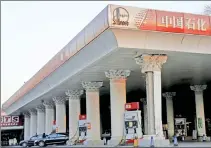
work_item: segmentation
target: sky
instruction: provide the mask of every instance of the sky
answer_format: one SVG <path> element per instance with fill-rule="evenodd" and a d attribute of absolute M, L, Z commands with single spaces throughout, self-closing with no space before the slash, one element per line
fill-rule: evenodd
<path fill-rule="evenodd" d="M 211 4 L 209 1 L 171 1 L 165 1 L 161 2 L 157 1 L 150 1 L 146 2 L 142 1 L 109 1 L 111 2 L 101 1 L 86 2 L 80 1 L 76 2 L 70 1 L 65 1 L 61 2 L 57 1 L 46 2 L 40 1 L 24 1 L 20 2 L 16 1 L 1 1 L 1 105 L 11 96 L 29 79 L 39 70 L 58 52 L 73 38 L 101 11 L 109 4 L 116 4 L 128 6 L 134 6 L 142 8 L 149 8 L 161 10 L 202 14 L 204 6 L 207 4 Z"/>

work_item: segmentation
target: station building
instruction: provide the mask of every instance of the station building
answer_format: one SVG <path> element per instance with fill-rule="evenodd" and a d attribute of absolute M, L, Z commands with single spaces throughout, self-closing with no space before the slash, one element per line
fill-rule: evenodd
<path fill-rule="evenodd" d="M 12 115 L 8 115 L 4 112 L 1 109 L 1 146 L 6 146 L 19 144 L 20 140 L 23 140 L 24 133 L 24 129 L 23 127 L 24 123 L 23 116 Z"/>
<path fill-rule="evenodd" d="M 196 139 L 205 135 L 211 136 L 210 120 L 211 116 L 210 103 L 211 91 L 211 17 L 209 16 L 156 10 L 114 5 L 108 5 L 105 9 L 100 12 L 89 24 L 60 51 L 39 71 L 29 80 L 11 97 L 3 104 L 3 110 L 9 115 L 24 115 L 24 138 L 26 139 L 37 133 L 40 134 L 44 132 L 48 135 L 52 130 L 53 122 L 55 119 L 58 132 L 69 132 L 70 138 L 77 132 L 78 122 L 78 118 L 80 114 L 86 114 L 87 119 L 90 123 L 91 127 L 87 132 L 87 138 L 90 141 L 100 141 L 102 133 L 110 130 L 112 144 L 118 141 L 123 137 L 124 129 L 124 115 L 126 102 L 140 102 L 140 108 L 142 115 L 143 133 L 145 137 L 153 135 L 155 139 L 162 141 L 172 137 L 179 129 L 184 129 L 187 137 L 192 135 L 195 130 L 197 134 Z"/>

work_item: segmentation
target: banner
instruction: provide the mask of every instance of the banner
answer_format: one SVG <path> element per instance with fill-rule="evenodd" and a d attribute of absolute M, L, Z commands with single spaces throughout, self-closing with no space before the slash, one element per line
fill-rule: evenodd
<path fill-rule="evenodd" d="M 22 126 L 23 125 L 21 121 L 20 122 L 20 117 L 18 116 L 1 116 L 1 127 L 16 126 Z"/>
<path fill-rule="evenodd" d="M 177 33 L 191 34 L 198 35 L 202 35 L 211 36 L 211 18 L 210 16 L 194 14 L 177 12 L 164 11 L 151 9 L 146 9 L 134 7 L 119 6 L 115 5 L 110 5 L 110 24 L 109 24 L 111 27 L 127 29 L 145 30 L 154 31 L 166 32 Z"/>

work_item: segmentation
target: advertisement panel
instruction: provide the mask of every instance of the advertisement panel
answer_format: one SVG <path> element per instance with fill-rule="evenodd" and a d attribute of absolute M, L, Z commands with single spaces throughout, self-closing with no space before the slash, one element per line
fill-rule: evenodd
<path fill-rule="evenodd" d="M 211 26 L 209 18 L 209 16 L 200 15 L 190 14 L 184 13 L 184 18 L 185 22 L 184 29 L 184 33 L 190 34 L 203 35 L 210 35 L 211 33 L 210 26 Z"/>
<path fill-rule="evenodd" d="M 1 127 L 16 126 L 22 126 L 22 123 L 19 116 L 1 116 Z"/>
<path fill-rule="evenodd" d="M 111 5 L 110 8 L 111 15 L 110 16 L 111 20 L 110 21 L 110 26 L 116 28 L 130 29 L 143 30 L 147 30 L 164 32 L 177 33 L 191 34 L 196 35 L 200 35 L 211 36 L 211 17 L 204 15 L 191 14 L 187 13 L 175 12 L 164 11 L 148 9 L 145 9 L 133 7 L 126 7 L 114 5 Z"/>
<path fill-rule="evenodd" d="M 179 33 L 183 33 L 184 31 L 184 20 L 183 13 L 179 13 L 163 11 L 156 11 L 156 31 L 171 32 Z"/>

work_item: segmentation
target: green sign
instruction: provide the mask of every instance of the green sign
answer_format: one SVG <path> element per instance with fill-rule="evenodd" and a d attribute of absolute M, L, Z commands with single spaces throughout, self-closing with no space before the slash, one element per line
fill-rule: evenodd
<path fill-rule="evenodd" d="M 198 128 L 202 128 L 203 124 L 202 123 L 202 118 L 198 118 Z"/>

